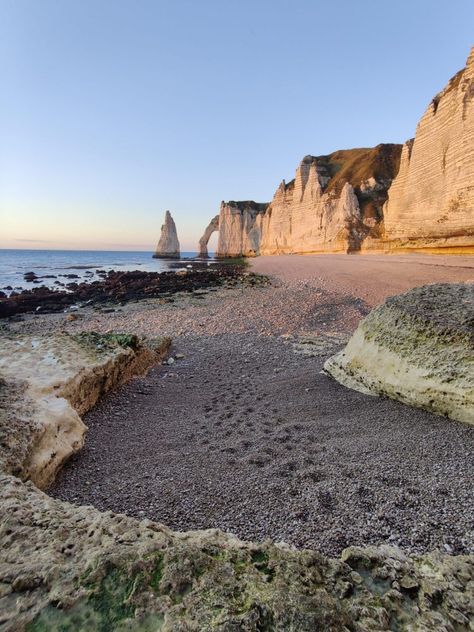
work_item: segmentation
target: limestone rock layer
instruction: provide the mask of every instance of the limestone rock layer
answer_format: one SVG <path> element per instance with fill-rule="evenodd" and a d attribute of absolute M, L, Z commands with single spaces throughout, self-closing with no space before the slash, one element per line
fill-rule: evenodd
<path fill-rule="evenodd" d="M 23 630 L 57 632 L 68 630 L 82 632 L 131 630 L 172 632 L 183 631 L 256 632 L 260 631 L 329 632 L 366 632 L 370 630 L 397 630 L 401 632 L 437 630 L 467 631 L 474 615 L 474 602 L 469 596 L 474 579 L 474 556 L 448 556 L 437 552 L 414 558 L 393 547 L 349 547 L 339 559 L 327 558 L 312 550 L 294 550 L 282 544 L 243 542 L 231 535 L 215 530 L 178 533 L 149 520 L 140 522 L 123 514 L 103 513 L 90 506 L 78 506 L 52 499 L 33 486 L 0 472 L 0 503 L 2 522 L 0 530 L 0 581 L 1 629 L 10 632 Z"/>
<path fill-rule="evenodd" d="M 326 156 L 306 156 L 297 169 L 295 180 L 287 184 L 283 181 L 278 188 L 262 222 L 262 240 L 260 248 L 261 254 L 305 253 L 312 252 L 352 252 L 360 250 L 363 242 L 367 237 L 378 238 L 380 234 L 380 225 L 382 218 L 382 206 L 386 198 L 387 189 L 398 169 L 401 145 L 383 144 L 371 149 L 342 150 Z"/>
<path fill-rule="evenodd" d="M 245 201 L 237 202 L 232 201 L 221 203 L 219 218 L 219 235 L 216 256 L 222 257 L 249 256 L 255 256 L 259 254 L 261 235 L 262 217 L 267 207 L 267 204 L 262 204 L 251 201 Z"/>
<path fill-rule="evenodd" d="M 155 258 L 180 258 L 180 245 L 178 239 L 176 226 L 169 210 L 167 210 L 165 214 L 165 221 L 161 228 L 161 235 L 154 255 L 152 256 Z"/>
<path fill-rule="evenodd" d="M 137 375 L 143 374 L 164 355 L 170 343 L 169 339 L 156 339 L 148 342 L 126 334 L 98 334 L 91 332 L 73 335 L 58 333 L 54 335 L 2 334 L 0 349 L 0 470 L 34 482 L 40 488 L 48 487 L 67 458 L 82 448 L 87 428 L 79 416 L 91 409 L 101 396 Z"/>
<path fill-rule="evenodd" d="M 388 200 L 384 207 L 385 240 L 390 248 L 438 249 L 444 252 L 474 252 L 474 50 L 473 46 L 465 68 L 456 74 L 442 91 L 433 98 L 418 125 L 414 141 L 406 142 L 402 153 L 400 170 L 389 191 Z"/>
<path fill-rule="evenodd" d="M 450 418 L 474 424 L 474 284 L 435 284 L 416 288 L 402 295 L 391 297 L 375 309 L 362 321 L 345 348 L 326 362 L 324 370 L 344 385 L 367 394 L 387 396 Z"/>

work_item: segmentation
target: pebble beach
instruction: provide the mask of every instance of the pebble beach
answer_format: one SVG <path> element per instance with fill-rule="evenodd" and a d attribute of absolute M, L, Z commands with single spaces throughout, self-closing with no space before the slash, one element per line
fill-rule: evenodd
<path fill-rule="evenodd" d="M 336 556 L 349 544 L 394 544 L 409 552 L 421 552 L 436 549 L 455 554 L 473 551 L 473 496 L 465 472 L 472 468 L 474 441 L 472 428 L 387 399 L 366 396 L 343 387 L 321 372 L 325 359 L 341 348 L 363 316 L 386 297 L 425 283 L 474 280 L 474 265 L 469 257 L 441 257 L 424 255 L 314 256 L 261 257 L 251 261 L 251 271 L 269 276 L 270 282 L 257 287 L 241 286 L 210 288 L 193 295 L 177 294 L 171 303 L 153 299 L 129 303 L 106 313 L 82 309 L 74 320 L 66 320 L 64 313 L 28 317 L 11 325 L 19 331 L 125 331 L 139 334 L 172 336 L 171 359 L 102 400 L 84 419 L 89 428 L 85 448 L 68 462 L 49 493 L 57 498 L 159 521 L 176 530 L 219 528 L 245 539 L 281 541 Z"/>

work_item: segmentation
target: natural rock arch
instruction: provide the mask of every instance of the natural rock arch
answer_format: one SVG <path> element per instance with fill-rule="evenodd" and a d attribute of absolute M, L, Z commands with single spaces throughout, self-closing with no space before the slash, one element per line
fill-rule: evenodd
<path fill-rule="evenodd" d="M 199 256 L 204 257 L 208 257 L 208 243 L 211 236 L 214 232 L 219 230 L 219 215 L 216 215 L 211 221 L 206 228 L 202 236 L 199 241 Z"/>

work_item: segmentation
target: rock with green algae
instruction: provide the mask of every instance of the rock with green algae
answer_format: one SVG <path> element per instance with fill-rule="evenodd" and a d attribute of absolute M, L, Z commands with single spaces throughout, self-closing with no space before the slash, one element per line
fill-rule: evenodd
<path fill-rule="evenodd" d="M 3 330 L 0 334 L 0 470 L 14 474 L 25 480 L 30 479 L 43 489 L 49 485 L 66 459 L 82 447 L 87 429 L 80 416 L 89 410 L 101 396 L 135 376 L 144 373 L 164 356 L 170 344 L 169 338 L 142 339 L 126 333 L 101 334 L 88 332 L 71 335 L 61 332 L 51 335 L 13 334 Z"/>
<path fill-rule="evenodd" d="M 344 349 L 326 362 L 324 370 L 345 386 L 372 395 L 384 395 L 453 419 L 474 424 L 474 283 L 461 284 L 436 284 L 419 287 L 400 295 L 388 298 L 383 304 L 377 307 L 362 321 Z"/>
<path fill-rule="evenodd" d="M 20 630 L 57 632 L 66 630 L 85 631 L 133 630 L 253 632 L 271 630 L 302 632 L 315 630 L 363 632 L 370 630 L 442 630 L 453 631 L 468 630 L 474 615 L 474 556 L 451 557 L 437 553 L 411 558 L 391 547 L 349 548 L 340 560 L 326 558 L 315 552 L 293 550 L 282 545 L 246 543 L 216 530 L 176 533 L 161 525 L 107 512 L 102 513 L 92 507 L 78 507 L 50 498 L 31 484 L 3 474 L 0 478 L 0 505 L 4 518 L 0 528 L 0 629 L 5 632 Z"/>

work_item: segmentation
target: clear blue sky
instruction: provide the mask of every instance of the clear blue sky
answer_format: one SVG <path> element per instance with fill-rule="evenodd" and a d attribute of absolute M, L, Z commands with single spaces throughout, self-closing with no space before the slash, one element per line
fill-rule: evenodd
<path fill-rule="evenodd" d="M 281 178 L 291 179 L 299 160 L 308 153 L 323 154 L 336 149 L 403 141 L 413 135 L 419 118 L 433 96 L 464 63 L 474 39 L 474 0 L 337 0 L 69 0 L 0 0 L 0 247 L 140 249 L 155 247 L 165 209 L 170 209 L 176 221 L 183 249 L 193 249 L 205 225 L 218 211 L 220 199 L 270 200 Z"/>

